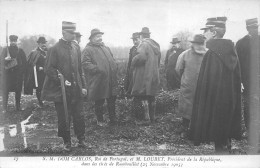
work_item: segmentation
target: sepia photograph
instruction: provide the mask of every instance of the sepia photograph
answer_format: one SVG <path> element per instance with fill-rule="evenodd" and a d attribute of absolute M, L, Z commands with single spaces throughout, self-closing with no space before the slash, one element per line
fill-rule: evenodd
<path fill-rule="evenodd" d="M 260 6 L 259 0 L 108 0 L 0 0 L 0 167 L 35 167 L 35 163 L 42 167 L 85 167 L 184 167 L 246 167 L 255 168 L 260 167 L 260 38 L 259 22 Z"/>

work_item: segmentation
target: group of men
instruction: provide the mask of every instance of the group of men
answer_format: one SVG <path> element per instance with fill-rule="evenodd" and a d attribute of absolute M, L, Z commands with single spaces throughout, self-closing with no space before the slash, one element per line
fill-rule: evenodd
<path fill-rule="evenodd" d="M 226 29 L 226 17 L 207 18 L 206 28 L 202 28 L 205 33 L 194 35 L 190 49 L 184 51 L 180 47 L 178 38 L 172 38 L 173 47 L 166 54 L 165 63 L 167 86 L 170 90 L 180 88 L 179 107 L 179 113 L 182 118 L 182 124 L 181 137 L 189 133 L 189 137 L 197 146 L 201 143 L 215 141 L 215 151 L 222 152 L 231 148 L 231 138 L 241 139 L 241 82 L 244 87 L 245 110 L 244 115 L 246 127 L 250 128 L 249 124 L 250 112 L 259 109 L 259 81 L 253 79 L 259 75 L 259 47 L 258 24 L 257 19 L 250 19 L 246 21 L 249 34 L 239 41 L 235 47 L 231 40 L 223 39 Z M 20 111 L 20 101 L 23 78 L 25 82 L 24 94 L 32 94 L 36 88 L 36 95 L 39 101 L 39 105 L 43 106 L 42 100 L 53 101 L 57 112 L 58 120 L 58 136 L 63 138 L 64 144 L 64 150 L 71 151 L 71 138 L 68 124 L 72 118 L 74 131 L 77 137 L 79 147 L 91 147 L 85 141 L 85 125 L 83 113 L 83 99 L 86 95 L 88 100 L 95 103 L 95 112 L 97 120 L 97 125 L 102 126 L 107 125 L 103 118 L 104 104 L 106 100 L 109 117 L 109 124 L 114 126 L 117 122 L 115 108 L 118 91 L 117 74 L 117 64 L 110 49 L 102 41 L 103 32 L 98 29 L 91 30 L 88 43 L 81 53 L 79 44 L 81 35 L 76 30 L 76 23 L 63 21 L 62 26 L 62 38 L 52 47 L 47 50 L 45 37 L 40 37 L 37 42 L 38 48 L 31 52 L 27 59 L 22 49 L 17 48 L 17 36 L 10 36 L 10 44 L 9 51 L 12 59 L 17 59 L 18 65 L 4 70 L 3 108 L 6 113 L 8 93 L 14 91 L 16 95 L 16 108 Z M 126 95 L 133 98 L 133 103 L 131 113 L 136 122 L 143 121 L 150 123 L 155 123 L 155 99 L 160 81 L 159 76 L 159 69 L 161 56 L 160 45 L 150 37 L 151 33 L 148 27 L 143 27 L 141 32 L 133 33 L 132 38 L 134 45 L 130 50 L 126 76 L 124 85 Z M 6 64 L 11 60 L 7 59 L 7 49 L 5 48 L 2 54 L 2 63 Z M 60 77 L 64 77 L 64 83 L 61 83 Z M 63 84 L 65 88 L 65 96 L 62 88 Z M 67 110 L 69 117 L 65 115 Z M 254 99 L 258 96 L 258 100 Z"/>

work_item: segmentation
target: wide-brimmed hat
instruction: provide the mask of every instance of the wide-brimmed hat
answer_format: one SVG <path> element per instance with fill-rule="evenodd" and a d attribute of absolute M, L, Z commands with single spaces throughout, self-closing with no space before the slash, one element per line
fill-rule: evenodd
<path fill-rule="evenodd" d="M 223 16 L 225 17 L 216 17 L 208 18 L 206 24 L 204 28 L 201 28 L 201 30 L 203 30 L 215 27 L 222 28 L 226 28 L 226 23 L 227 17 Z"/>
<path fill-rule="evenodd" d="M 173 44 L 180 43 L 180 40 L 179 39 L 175 37 L 176 38 L 172 38 L 172 40 L 173 41 L 169 42 Z"/>
<path fill-rule="evenodd" d="M 256 18 L 252 18 L 254 19 L 247 19 L 246 22 L 246 26 L 249 27 L 258 27 L 258 19 Z"/>
<path fill-rule="evenodd" d="M 9 38 L 9 40 L 14 42 L 17 41 L 18 37 L 17 35 L 10 35 Z"/>
<path fill-rule="evenodd" d="M 197 43 L 202 44 L 204 43 L 206 39 L 204 35 L 202 34 L 196 34 L 193 38 L 193 40 L 189 42 L 193 43 Z"/>
<path fill-rule="evenodd" d="M 91 34 L 89 38 L 90 39 L 94 36 L 98 34 L 104 34 L 104 32 L 102 32 L 98 29 L 96 28 L 91 30 Z"/>
<path fill-rule="evenodd" d="M 135 32 L 134 34 L 133 32 L 131 39 L 135 39 L 140 37 L 140 36 L 139 32 Z"/>
<path fill-rule="evenodd" d="M 71 33 L 75 33 L 76 29 L 76 23 L 64 21 L 62 23 L 62 31 L 66 31 Z"/>
<path fill-rule="evenodd" d="M 143 27 L 140 33 L 138 34 L 151 34 L 148 27 Z"/>
<path fill-rule="evenodd" d="M 39 37 L 37 41 L 37 43 L 45 44 L 47 42 L 45 38 L 46 37 Z"/>

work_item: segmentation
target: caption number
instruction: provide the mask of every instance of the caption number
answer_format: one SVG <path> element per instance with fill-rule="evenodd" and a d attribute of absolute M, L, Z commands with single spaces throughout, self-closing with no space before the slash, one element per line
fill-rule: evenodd
<path fill-rule="evenodd" d="M 18 157 L 14 157 L 14 161 L 18 161 Z"/>

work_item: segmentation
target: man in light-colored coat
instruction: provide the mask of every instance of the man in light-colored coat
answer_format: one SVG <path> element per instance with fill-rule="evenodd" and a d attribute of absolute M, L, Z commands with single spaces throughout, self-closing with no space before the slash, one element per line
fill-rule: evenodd
<path fill-rule="evenodd" d="M 115 104 L 117 92 L 117 65 L 114 58 L 112 53 L 108 47 L 103 44 L 102 39 L 102 35 L 105 34 L 98 29 L 93 29 L 89 38 L 90 41 L 87 45 L 83 51 L 82 56 L 82 65 L 84 70 L 87 83 L 88 95 L 88 99 L 95 102 L 95 112 L 97 117 L 98 125 L 102 126 L 104 125 L 103 112 L 103 107 L 105 100 L 107 101 L 109 114 L 110 124 L 114 125 L 116 121 L 115 108 Z"/>
<path fill-rule="evenodd" d="M 193 41 L 191 41 L 192 45 L 191 48 L 183 52 L 179 57 L 177 61 L 176 68 L 175 68 L 177 72 L 181 77 L 181 83 L 179 100 L 178 102 L 179 114 L 182 118 L 182 123 L 183 129 L 181 135 L 183 137 L 184 137 L 189 126 L 190 121 L 192 113 L 193 101 L 195 93 L 197 82 L 198 77 L 202 60 L 204 55 L 207 51 L 204 44 L 205 40 L 204 36 L 200 34 L 196 35 L 195 34 Z"/>

